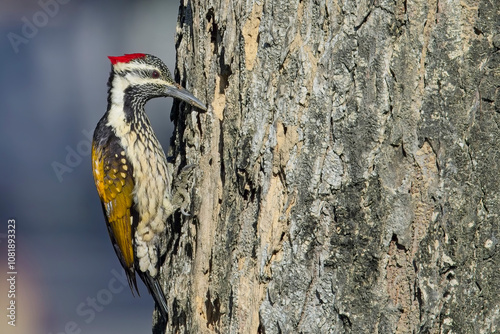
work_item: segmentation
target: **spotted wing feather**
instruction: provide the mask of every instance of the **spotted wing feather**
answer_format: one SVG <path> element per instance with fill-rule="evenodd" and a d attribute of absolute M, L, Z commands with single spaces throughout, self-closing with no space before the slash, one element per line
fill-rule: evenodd
<path fill-rule="evenodd" d="M 132 224 L 137 217 L 137 214 L 133 207 L 133 192 L 134 186 L 132 166 L 125 157 L 125 153 L 117 139 L 112 133 L 106 138 L 95 138 L 92 147 L 92 159 L 93 173 L 96 186 L 102 205 L 109 234 L 116 253 L 120 261 L 126 272 L 131 289 L 138 292 L 134 268 L 133 238 L 132 235 Z"/>

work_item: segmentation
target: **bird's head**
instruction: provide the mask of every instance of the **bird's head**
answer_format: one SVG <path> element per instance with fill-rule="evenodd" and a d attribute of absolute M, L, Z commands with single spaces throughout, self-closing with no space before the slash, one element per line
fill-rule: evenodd
<path fill-rule="evenodd" d="M 111 92 L 115 98 L 121 100 L 128 95 L 132 96 L 137 99 L 139 103 L 145 103 L 147 100 L 158 97 L 166 97 L 170 96 L 185 101 L 191 105 L 203 110 L 207 109 L 205 105 L 191 93 L 174 82 L 166 65 L 158 58 L 152 55 L 140 53 L 134 53 L 116 57 L 108 57 L 112 64 L 112 73 L 110 78 L 109 87 Z"/>

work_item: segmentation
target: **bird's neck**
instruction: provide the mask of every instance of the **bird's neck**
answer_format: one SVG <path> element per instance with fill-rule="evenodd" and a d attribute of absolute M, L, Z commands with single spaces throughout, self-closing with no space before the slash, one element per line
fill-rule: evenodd
<path fill-rule="evenodd" d="M 118 76 L 114 76 L 112 72 L 110 77 L 108 95 L 108 106 L 106 115 L 107 121 L 107 125 L 112 127 L 117 135 L 121 137 L 125 136 L 131 131 L 141 130 L 153 134 L 150 122 L 145 112 L 145 105 L 148 100 L 140 93 L 140 88 L 131 86 L 126 79 Z"/>

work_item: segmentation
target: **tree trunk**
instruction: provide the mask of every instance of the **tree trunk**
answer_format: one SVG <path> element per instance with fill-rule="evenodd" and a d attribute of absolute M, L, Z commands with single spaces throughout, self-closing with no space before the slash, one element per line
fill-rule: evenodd
<path fill-rule="evenodd" d="M 231 1 L 182 0 L 178 22 L 176 79 L 210 106 L 206 114 L 184 106 L 176 117 L 172 152 L 177 168 L 190 163 L 196 166 L 191 186 L 191 217 L 176 215 L 172 221 L 170 245 L 162 272 L 171 310 L 166 333 L 490 333 L 500 329 L 499 213 L 500 89 L 500 3 L 494 0 L 406 1 L 265 0 Z M 154 331 L 163 332 L 162 323 Z"/>

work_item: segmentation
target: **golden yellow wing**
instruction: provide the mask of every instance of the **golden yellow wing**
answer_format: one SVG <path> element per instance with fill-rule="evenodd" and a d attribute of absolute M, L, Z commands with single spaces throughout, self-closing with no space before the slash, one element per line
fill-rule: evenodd
<path fill-rule="evenodd" d="M 125 157 L 125 153 L 118 143 L 110 143 L 104 147 L 97 147 L 94 141 L 92 147 L 92 165 L 95 184 L 102 203 L 108 229 L 113 245 L 122 265 L 126 270 L 130 285 L 136 285 L 135 281 L 132 233 L 132 221 L 135 210 L 133 210 L 133 193 L 134 183 L 132 175 L 132 167 Z"/>

